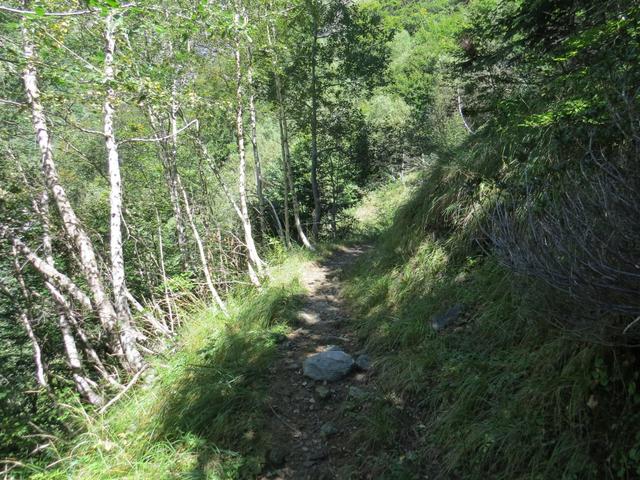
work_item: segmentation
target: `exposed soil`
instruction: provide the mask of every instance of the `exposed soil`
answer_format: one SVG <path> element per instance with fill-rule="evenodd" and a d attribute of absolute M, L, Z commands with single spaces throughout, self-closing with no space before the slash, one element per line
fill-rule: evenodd
<path fill-rule="evenodd" d="M 367 402 L 367 390 L 369 386 L 369 373 L 355 371 L 337 382 L 316 382 L 302 375 L 302 362 L 308 356 L 335 346 L 355 357 L 359 353 L 357 344 L 349 330 L 347 312 L 338 292 L 338 273 L 364 251 L 363 247 L 342 247 L 327 259 L 318 264 L 314 264 L 304 273 L 303 281 L 308 291 L 307 297 L 298 314 L 298 326 L 280 346 L 280 354 L 271 369 L 269 400 L 271 415 L 267 432 L 271 440 L 271 449 L 262 479 L 315 480 L 340 478 L 341 467 L 352 462 L 356 447 L 350 443 L 350 434 L 354 427 L 351 412 Z"/>

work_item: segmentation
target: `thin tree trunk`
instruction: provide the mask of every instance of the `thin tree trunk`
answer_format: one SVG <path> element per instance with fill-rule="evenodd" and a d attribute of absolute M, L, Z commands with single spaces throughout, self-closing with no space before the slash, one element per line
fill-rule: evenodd
<path fill-rule="evenodd" d="M 279 114 L 279 129 L 280 135 L 281 153 L 283 172 L 283 188 L 284 210 L 285 240 L 285 246 L 290 249 L 291 243 L 290 229 L 289 208 L 289 185 L 287 173 L 286 154 L 284 144 L 284 136 L 282 123 L 282 119 Z"/>
<path fill-rule="evenodd" d="M 35 60 L 35 49 L 31 40 L 31 33 L 27 27 L 23 25 L 23 53 L 26 63 L 22 76 L 25 90 L 31 110 L 32 122 L 41 156 L 42 171 L 48 188 L 52 194 L 57 206 L 66 233 L 73 243 L 80 257 L 80 264 L 82 272 L 91 292 L 93 304 L 111 344 L 115 354 L 121 356 L 122 349 L 117 334 L 117 317 L 114 307 L 106 293 L 99 269 L 95 252 L 91 240 L 84 230 L 60 182 L 52 151 L 46 117 L 40 98 Z M 121 358 L 123 365 L 128 368 L 126 359 Z"/>
<path fill-rule="evenodd" d="M 284 233 L 282 228 L 282 224 L 280 220 L 276 209 L 272 202 L 271 202 L 267 196 L 265 196 L 265 199 L 272 211 L 276 225 L 278 234 L 280 239 L 283 243 L 284 244 L 286 244 Z"/>
<path fill-rule="evenodd" d="M 36 378 L 38 385 L 44 389 L 48 390 L 49 387 L 45 372 L 44 364 L 42 360 L 42 351 L 32 326 L 32 321 L 26 310 L 23 310 L 19 316 L 20 320 L 24 327 L 31 342 L 33 352 L 33 356 L 36 373 Z"/>
<path fill-rule="evenodd" d="M 80 323 L 75 318 L 70 303 L 55 286 L 46 281 L 46 286 L 51 294 L 59 309 L 59 316 L 64 317 L 64 323 L 68 326 L 73 326 L 82 344 L 85 354 L 92 364 L 94 368 L 103 379 L 113 386 L 120 388 L 122 386 L 108 372 L 99 356 L 93 347 L 92 343 Z M 73 343 L 71 350 L 73 356 L 73 351 L 77 351 L 75 339 L 71 330 L 67 331 L 62 330 L 63 326 L 58 320 L 63 336 L 70 335 L 71 339 L 66 340 Z M 78 392 L 85 396 L 86 384 L 80 378 L 80 383 L 76 385 Z M 76 362 L 68 357 L 69 364 Z"/>
<path fill-rule="evenodd" d="M 313 25 L 313 39 L 311 57 L 311 99 L 312 103 L 311 110 L 311 179 L 314 204 L 312 231 L 313 240 L 318 241 L 321 213 L 321 203 L 318 179 L 318 149 L 317 145 L 318 129 L 318 121 L 317 117 L 318 103 L 317 65 L 318 21 L 318 13 L 314 7 L 312 7 Z"/>
<path fill-rule="evenodd" d="M 276 86 L 280 107 L 281 123 L 282 127 L 281 132 L 281 141 L 283 146 L 284 156 L 284 162 L 287 180 L 291 193 L 293 208 L 294 223 L 300 239 L 305 247 L 311 250 L 315 250 L 305 234 L 300 220 L 299 205 L 295 189 L 290 159 L 290 153 L 288 139 L 288 129 L 287 125 L 279 79 L 276 79 Z"/>
<path fill-rule="evenodd" d="M 115 103 L 115 91 L 113 87 L 115 80 L 114 68 L 115 40 L 115 26 L 113 14 L 109 13 L 105 20 L 105 46 L 104 77 L 107 88 L 103 111 L 104 115 L 104 123 L 103 127 L 106 147 L 108 154 L 108 163 L 110 183 L 110 247 L 112 292 L 114 307 L 120 323 L 119 328 L 120 342 L 131 370 L 138 371 L 143 367 L 144 361 L 136 345 L 139 334 L 133 324 L 125 293 L 125 276 L 122 231 L 122 189 L 119 154 L 115 137 L 114 125 Z"/>
<path fill-rule="evenodd" d="M 178 187 L 182 194 L 187 218 L 191 227 L 193 236 L 197 246 L 200 256 L 202 268 L 207 286 L 214 300 L 224 314 L 228 314 L 226 306 L 219 295 L 213 283 L 203 244 L 193 217 L 186 191 L 182 185 L 182 182 L 178 173 L 176 177 Z"/>
<path fill-rule="evenodd" d="M 165 300 L 167 307 L 167 312 L 169 316 L 169 321 L 170 325 L 169 329 L 172 334 L 175 330 L 175 321 L 173 313 L 169 291 L 167 283 L 167 277 L 165 268 L 164 253 L 162 231 L 159 214 L 156 209 L 156 217 L 158 225 L 159 254 L 161 274 L 162 283 Z"/>
<path fill-rule="evenodd" d="M 40 272 L 47 282 L 50 282 L 58 288 L 66 292 L 70 295 L 87 310 L 92 311 L 93 307 L 91 300 L 71 279 L 64 274 L 60 272 L 52 265 L 38 256 L 27 246 L 19 239 L 13 237 L 13 242 L 17 250 Z M 7 231 L 4 227 L 0 227 L 0 232 L 6 235 Z"/>
<path fill-rule="evenodd" d="M 115 30 L 113 14 L 109 13 L 105 20 L 105 42 L 104 79 L 106 83 L 106 96 L 103 109 L 103 127 L 106 147 L 108 155 L 108 165 L 110 184 L 110 246 L 111 268 L 112 292 L 116 313 L 122 318 L 130 315 L 124 293 L 125 279 L 123 245 L 121 228 L 122 212 L 122 190 L 119 155 L 114 131 L 115 99 L 115 91 L 113 87 L 114 77 Z"/>
<path fill-rule="evenodd" d="M 288 138 L 288 129 L 284 105 L 284 101 L 280 77 L 277 70 L 277 58 L 274 53 L 272 61 L 273 65 L 275 84 L 279 110 L 281 142 L 285 175 L 285 182 L 288 186 L 291 192 L 293 208 L 294 223 L 300 239 L 305 247 L 313 251 L 314 248 L 309 241 L 303 230 L 299 214 L 299 206 L 293 182 L 293 176 L 290 161 L 290 156 Z M 272 48 L 274 48 L 275 43 L 276 33 L 274 25 L 270 24 L 270 33 L 267 37 Z"/>
<path fill-rule="evenodd" d="M 246 184 L 246 162 L 244 138 L 243 99 L 242 70 L 240 52 L 240 36 L 239 31 L 240 25 L 240 14 L 237 12 L 234 16 L 234 21 L 236 28 L 235 60 L 236 68 L 236 130 L 239 159 L 239 176 L 238 183 L 240 208 L 246 248 L 249 259 L 249 263 L 248 267 L 251 280 L 258 287 L 260 283 L 254 269 L 259 275 L 262 271 L 263 263 L 258 254 L 253 237 L 252 228 L 249 215 L 247 203 Z M 239 5 L 235 6 L 239 11 Z"/>
<path fill-rule="evenodd" d="M 261 164 L 257 136 L 257 118 L 255 102 L 255 91 L 253 79 L 253 67 L 252 46 L 250 42 L 248 49 L 248 55 L 247 78 L 249 89 L 249 104 L 251 132 L 251 139 L 253 152 L 255 176 L 256 188 L 256 192 L 259 203 L 259 218 L 261 235 L 265 236 L 265 200 L 263 190 L 263 184 Z"/>
<path fill-rule="evenodd" d="M 83 348 L 87 356 L 92 362 L 97 372 L 109 383 L 114 386 L 119 387 L 120 385 L 107 371 L 82 326 L 75 319 L 70 303 L 57 287 L 50 281 L 45 281 L 45 286 L 49 291 L 58 307 L 59 315 L 66 315 L 66 319 L 73 325 L 80 339 L 83 344 Z M 49 209 L 49 198 L 48 191 L 44 189 L 38 200 L 33 202 L 34 209 L 40 218 L 43 231 L 42 238 L 42 246 L 45 257 L 45 261 L 48 266 L 55 269 L 51 236 L 51 225 Z M 83 385 L 76 385 L 78 391 L 82 394 L 85 388 Z M 85 303 L 90 311 L 91 307 L 89 298 L 85 296 L 86 298 Z"/>
<path fill-rule="evenodd" d="M 181 256 L 182 266 L 186 269 L 189 257 L 188 253 L 185 221 L 181 204 L 181 197 L 177 182 L 177 150 L 175 156 L 172 155 L 166 145 L 166 141 L 159 142 L 159 149 L 158 154 L 161 160 L 166 181 L 169 192 L 170 201 L 176 222 L 176 231 L 179 249 Z M 157 138 L 164 138 L 165 134 L 158 122 L 152 109 L 148 106 L 147 111 L 148 118 Z M 173 102 L 170 113 L 175 121 Z M 171 93 L 175 94 L 175 91 Z"/>
<path fill-rule="evenodd" d="M 33 322 L 30 307 L 24 308 L 19 315 L 20 320 L 26 331 L 32 346 L 35 369 L 36 380 L 39 386 L 49 391 L 49 387 L 42 358 L 42 353 L 40 345 L 33 329 Z M 13 262 L 16 280 L 17 280 L 24 298 L 29 306 L 31 303 L 31 296 L 25 284 L 18 259 L 18 250 L 13 243 L 12 248 Z M 6 294 L 10 300 L 12 297 L 11 292 L 6 289 Z"/>
<path fill-rule="evenodd" d="M 85 400 L 91 404 L 99 406 L 103 404 L 103 398 L 95 392 L 96 383 L 85 376 L 80 355 L 70 326 L 65 315 L 61 313 L 58 318 L 59 322 L 59 326 L 62 334 L 68 364 L 71 370 L 74 382 L 78 391 Z"/>

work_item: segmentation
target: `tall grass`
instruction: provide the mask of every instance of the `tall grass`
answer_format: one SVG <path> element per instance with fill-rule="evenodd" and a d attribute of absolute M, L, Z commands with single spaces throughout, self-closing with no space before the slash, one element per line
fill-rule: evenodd
<path fill-rule="evenodd" d="M 260 292 L 250 289 L 236 290 L 228 302 L 230 315 L 227 319 L 204 304 L 193 305 L 182 315 L 187 318 L 174 346 L 153 361 L 151 373 L 122 400 L 102 415 L 80 409 L 76 411 L 77 422 L 84 431 L 71 441 L 56 441 L 49 467 L 34 464 L 22 471 L 22 475 L 41 480 L 66 479 L 167 479 L 171 478 L 214 479 L 256 478 L 264 461 L 268 440 L 264 429 L 267 395 L 267 369 L 276 352 L 277 345 L 304 293 L 299 277 L 310 254 L 295 251 L 286 257 L 281 264 L 271 268 L 271 279 Z"/>
<path fill-rule="evenodd" d="M 381 221 L 371 229 L 378 234 L 374 250 L 345 274 L 344 292 L 354 311 L 354 325 L 363 343 L 377 356 L 377 382 L 382 393 L 353 439 L 368 447 L 359 460 L 381 478 L 421 478 L 426 475 L 444 478 L 543 479 L 635 478 L 639 474 L 636 406 L 640 397 L 636 394 L 635 353 L 588 343 L 554 326 L 559 318 L 570 313 L 571 303 L 556 291 L 510 272 L 476 242 L 482 239 L 481 221 L 491 202 L 491 195 L 468 194 L 462 172 L 435 168 L 426 173 L 400 209 L 385 207 L 392 202 L 377 201 L 382 210 L 368 215 Z M 465 306 L 456 324 L 437 334 L 431 326 L 431 318 L 457 304 Z M 407 187 L 397 183 L 381 193 L 397 199 Z M 384 431 L 385 445 L 380 445 L 379 433 Z"/>

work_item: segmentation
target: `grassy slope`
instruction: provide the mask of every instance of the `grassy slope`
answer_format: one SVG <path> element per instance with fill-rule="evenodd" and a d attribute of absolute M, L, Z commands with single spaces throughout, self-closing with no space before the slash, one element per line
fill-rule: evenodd
<path fill-rule="evenodd" d="M 552 292 L 510 273 L 473 246 L 473 224 L 449 222 L 457 200 L 456 177 L 434 170 L 422 177 L 413 176 L 370 193 L 352 213 L 359 223 L 359 238 L 368 238 L 376 247 L 345 274 L 345 293 L 353 309 L 354 327 L 376 358 L 376 378 L 380 393 L 364 410 L 353 438 L 353 464 L 345 467 L 338 478 L 360 479 L 366 470 L 373 478 L 410 479 L 436 472 L 447 478 L 543 479 L 637 478 L 640 447 L 635 437 L 638 423 L 637 364 L 633 355 L 581 342 L 551 327 L 548 321 L 568 307 Z M 276 346 L 304 292 L 297 279 L 310 256 L 295 251 L 272 270 L 272 279 L 262 292 L 238 291 L 230 301 L 231 319 L 212 314 L 205 306 L 193 308 L 174 349 L 154 362 L 155 379 L 138 387 L 104 416 L 85 416 L 86 432 L 61 450 L 55 468 L 26 470 L 38 479 L 254 478 L 264 461 L 268 440 L 264 431 L 267 370 Z M 465 304 L 463 323 L 438 335 L 430 328 L 430 317 L 457 303 Z"/>
<path fill-rule="evenodd" d="M 268 440 L 262 432 L 265 412 L 267 368 L 275 352 L 276 345 L 288 328 L 288 323 L 304 292 L 299 281 L 300 274 L 310 257 L 305 252 L 294 252 L 272 269 L 270 281 L 261 292 L 246 290 L 239 291 L 229 300 L 230 318 L 215 314 L 204 305 L 193 307 L 173 349 L 154 361 L 152 380 L 132 390 L 126 399 L 116 405 L 104 415 L 81 414 L 87 430 L 59 453 L 61 460 L 55 468 L 43 470 L 33 467 L 24 472 L 38 479 L 167 479 L 171 478 L 220 479 L 255 478 L 264 460 Z"/>
<path fill-rule="evenodd" d="M 633 355 L 582 342 L 552 327 L 550 322 L 571 307 L 555 293 L 511 273 L 473 245 L 473 225 L 448 222 L 456 208 L 456 178 L 434 170 L 412 181 L 388 186 L 366 198 L 366 208 L 355 209 L 354 215 L 364 221 L 364 233 L 374 232 L 375 250 L 345 275 L 345 293 L 352 305 L 356 331 L 378 357 L 377 372 L 381 395 L 353 439 L 362 446 L 358 461 L 380 478 L 417 478 L 433 469 L 432 458 L 438 458 L 439 472 L 446 478 L 541 479 L 638 478 L 638 426 L 637 364 Z M 459 303 L 465 306 L 460 324 L 441 333 L 432 332 L 431 317 Z M 405 198 L 404 206 L 396 207 L 400 199 Z"/>

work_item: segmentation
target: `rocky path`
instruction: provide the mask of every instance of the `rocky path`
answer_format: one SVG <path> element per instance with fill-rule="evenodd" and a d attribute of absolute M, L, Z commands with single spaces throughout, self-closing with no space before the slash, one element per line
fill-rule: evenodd
<path fill-rule="evenodd" d="M 341 467 L 350 463 L 356 452 L 349 440 L 353 419 L 351 412 L 367 399 L 369 374 L 366 368 L 366 357 L 361 357 L 354 338 L 350 335 L 345 308 L 338 294 L 337 276 L 343 267 L 351 263 L 364 249 L 356 247 L 342 247 L 320 264 L 313 264 L 304 274 L 303 281 L 308 290 L 306 301 L 298 313 L 298 326 L 280 346 L 280 355 L 271 370 L 269 401 L 271 416 L 268 427 L 271 447 L 267 465 L 261 479 L 314 480 L 342 478 Z M 329 350 L 340 350 L 356 358 L 363 368 L 354 365 L 347 374 L 334 381 L 316 381 L 303 374 L 303 362 L 311 356 Z"/>

